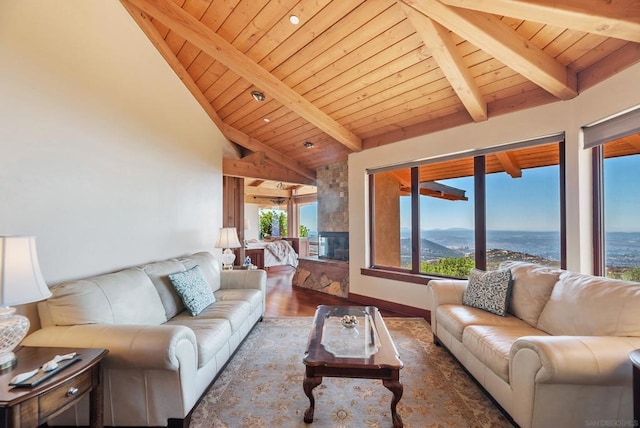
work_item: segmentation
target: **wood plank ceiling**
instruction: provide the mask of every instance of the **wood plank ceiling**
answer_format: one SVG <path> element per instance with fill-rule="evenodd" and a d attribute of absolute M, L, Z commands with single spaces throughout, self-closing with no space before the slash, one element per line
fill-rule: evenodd
<path fill-rule="evenodd" d="M 345 160 L 349 153 L 475 121 L 489 120 L 494 116 L 547 103 L 569 99 L 640 60 L 640 3 L 633 0 L 365 0 L 120 0 L 124 6 L 230 142 L 225 154 L 224 174 L 314 185 L 316 168 Z M 263 92 L 265 101 L 255 101 L 251 91 Z M 289 21 L 294 14 L 300 20 L 296 26 Z"/>

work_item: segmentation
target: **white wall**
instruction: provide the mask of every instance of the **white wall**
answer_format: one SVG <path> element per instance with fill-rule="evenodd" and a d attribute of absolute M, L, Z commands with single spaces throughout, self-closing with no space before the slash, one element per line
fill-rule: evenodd
<path fill-rule="evenodd" d="M 360 275 L 360 269 L 369 267 L 368 210 L 368 192 L 366 169 L 398 164 L 423 159 L 436 158 L 446 154 L 461 153 L 560 132 L 566 132 L 567 211 L 568 269 L 592 273 L 591 207 L 591 152 L 583 149 L 580 127 L 640 104 L 640 63 L 568 101 L 560 102 L 489 119 L 484 123 L 471 124 L 349 155 L 350 280 L 350 293 L 369 296 L 410 306 L 428 309 L 430 304 L 426 286 Z"/>
<path fill-rule="evenodd" d="M 48 284 L 212 248 L 222 221 L 222 150 L 224 138 L 118 1 L 54 0 L 0 1 L 0 234 L 35 234 L 43 274 Z"/>

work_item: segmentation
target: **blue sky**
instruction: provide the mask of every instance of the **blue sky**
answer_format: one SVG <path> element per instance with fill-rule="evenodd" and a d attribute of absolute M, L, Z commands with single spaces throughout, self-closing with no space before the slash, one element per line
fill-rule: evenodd
<path fill-rule="evenodd" d="M 304 205 L 300 207 L 300 224 L 306 226 L 312 231 L 317 231 L 317 203 L 310 204 Z"/>
<path fill-rule="evenodd" d="M 523 170 L 522 178 L 514 179 L 505 173 L 489 174 L 487 178 L 487 229 L 495 230 L 559 231 L 559 189 L 558 166 Z M 640 192 L 635 188 L 640 181 L 640 155 L 605 159 L 605 221 L 607 231 L 640 231 Z M 450 201 L 437 198 L 421 197 L 422 222 L 421 229 L 474 228 L 473 206 L 474 202 L 473 181 L 471 177 L 464 178 L 439 181 L 441 183 L 467 191 L 468 201 Z M 300 207 L 300 223 L 315 231 L 317 223 L 317 203 Z M 402 227 L 410 227 L 410 197 L 401 197 Z"/>
<path fill-rule="evenodd" d="M 505 173 L 488 174 L 486 182 L 487 194 L 487 229 L 496 230 L 559 231 L 559 189 L 558 166 L 523 170 L 521 178 L 514 179 Z M 421 229 L 474 228 L 474 193 L 472 176 L 464 178 L 438 181 L 439 183 L 465 190 L 469 201 L 452 201 L 429 197 L 421 197 Z M 410 204 L 409 198 L 405 198 L 401 201 L 402 219 L 402 226 L 409 226 Z"/>
<path fill-rule="evenodd" d="M 634 155 L 615 158 L 606 159 L 604 164 L 605 184 L 605 230 L 617 232 L 623 231 L 628 232 L 640 232 L 640 191 L 637 187 L 640 182 L 640 155 Z"/>
<path fill-rule="evenodd" d="M 559 231 L 559 183 L 557 166 L 546 167 L 523 170 L 521 178 L 514 179 L 505 173 L 487 174 L 487 230 Z M 636 188 L 640 182 L 640 155 L 605 159 L 605 216 L 606 230 L 614 232 L 640 232 L 640 192 Z M 421 197 L 422 229 L 474 228 L 473 206 L 474 202 L 473 181 L 471 177 L 439 181 L 440 183 L 466 190 L 469 201 L 454 201 L 425 197 Z M 410 200 L 407 196 L 401 200 L 402 227 L 410 227 Z"/>

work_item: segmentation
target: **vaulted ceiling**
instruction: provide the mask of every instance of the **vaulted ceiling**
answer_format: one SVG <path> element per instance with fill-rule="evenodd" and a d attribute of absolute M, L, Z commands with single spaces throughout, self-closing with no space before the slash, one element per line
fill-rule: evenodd
<path fill-rule="evenodd" d="M 347 160 L 347 154 L 466 123 L 490 120 L 494 116 L 547 103 L 569 99 L 640 60 L 640 3 L 633 0 L 314 0 L 120 0 L 125 7 L 230 143 L 225 152 L 224 174 L 313 185 L 318 167 Z M 253 90 L 265 95 L 259 102 L 252 95 Z M 291 22 L 291 15 L 300 19 L 296 26 Z"/>

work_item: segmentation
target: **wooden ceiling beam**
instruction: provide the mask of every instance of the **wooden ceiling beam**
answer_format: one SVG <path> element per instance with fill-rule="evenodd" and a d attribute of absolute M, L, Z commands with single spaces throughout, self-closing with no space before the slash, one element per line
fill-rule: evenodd
<path fill-rule="evenodd" d="M 360 138 L 323 112 L 305 98 L 241 52 L 228 42 L 170 0 L 123 0 L 132 4 L 170 28 L 207 54 L 218 61 L 280 102 L 285 106 L 322 130 L 353 151 L 362 151 L 362 144 Z"/>
<path fill-rule="evenodd" d="M 282 166 L 267 162 L 262 166 L 258 166 L 253 162 L 240 159 L 235 159 L 223 158 L 223 175 L 242 177 L 258 178 L 259 179 L 297 183 L 312 185 L 316 185 L 316 181 L 310 179 Z"/>
<path fill-rule="evenodd" d="M 229 139 L 250 150 L 257 152 L 264 152 L 269 159 L 287 168 L 289 168 L 298 174 L 302 175 L 312 180 L 315 185 L 316 175 L 315 170 L 305 167 L 289 157 L 259 141 L 224 123 L 222 127 L 222 131 Z"/>
<path fill-rule="evenodd" d="M 558 0 L 490 0 L 439 0 L 443 3 L 452 6 L 542 23 L 564 28 L 640 43 L 640 3 L 633 1 Z"/>
<path fill-rule="evenodd" d="M 315 183 L 316 177 L 315 171 L 302 165 L 270 147 L 223 122 L 195 82 L 167 44 L 152 22 L 147 14 L 127 1 L 123 0 L 121 3 L 140 27 L 180 79 L 226 138 L 243 147 L 255 152 L 264 152 L 269 159 L 311 180 Z M 241 157 L 233 144 L 228 144 L 235 154 L 234 158 Z"/>
<path fill-rule="evenodd" d="M 537 47 L 495 16 L 459 8 L 453 8 L 446 5 L 437 0 L 400 0 L 469 41 L 515 71 L 521 74 L 559 99 L 566 100 L 574 98 L 577 94 L 577 77 L 575 73 Z"/>
<path fill-rule="evenodd" d="M 487 120 L 487 104 L 483 97 L 470 72 L 450 35 L 448 30 L 421 13 L 399 1 L 398 2 L 437 63 L 445 76 L 474 121 L 479 122 Z"/>
<path fill-rule="evenodd" d="M 292 196 L 292 192 L 288 190 L 284 189 L 268 188 L 262 188 L 251 186 L 245 186 L 245 195 L 265 197 L 283 197 L 287 198 Z"/>
<path fill-rule="evenodd" d="M 255 152 L 251 154 L 243 157 L 241 161 L 249 162 L 253 163 L 256 167 L 261 167 L 265 165 L 266 160 L 266 156 L 264 152 Z"/>
<path fill-rule="evenodd" d="M 499 152 L 494 154 L 502 166 L 507 173 L 513 178 L 520 178 L 522 175 L 522 171 L 518 163 L 516 158 L 509 152 Z"/>
<path fill-rule="evenodd" d="M 628 44 L 607 56 L 588 68 L 579 73 L 579 86 L 581 93 L 587 89 L 590 88 L 636 63 L 640 61 L 640 44 Z"/>

